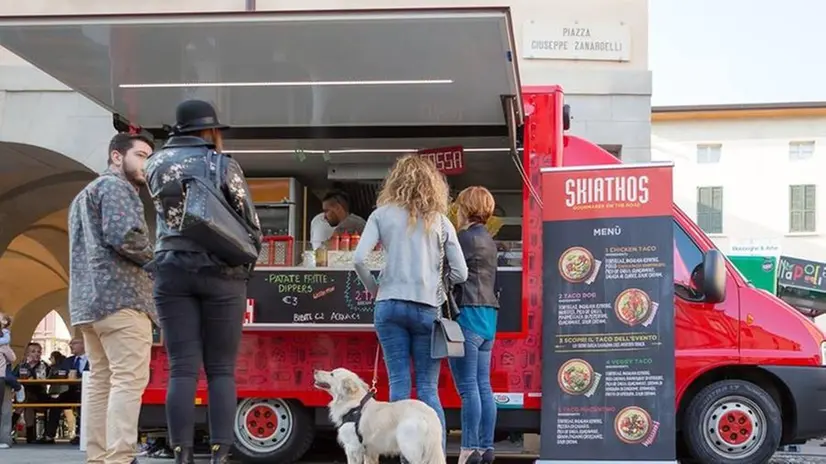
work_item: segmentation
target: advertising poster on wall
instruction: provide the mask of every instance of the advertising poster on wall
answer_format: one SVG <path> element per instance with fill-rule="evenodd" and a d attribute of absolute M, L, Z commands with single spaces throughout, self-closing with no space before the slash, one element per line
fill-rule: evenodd
<path fill-rule="evenodd" d="M 543 290 L 544 318 L 543 347 L 541 450 L 539 463 L 588 462 L 627 462 L 676 463 L 675 436 L 675 372 L 673 292 L 672 165 L 650 164 L 549 169 L 542 172 L 544 273 Z"/>

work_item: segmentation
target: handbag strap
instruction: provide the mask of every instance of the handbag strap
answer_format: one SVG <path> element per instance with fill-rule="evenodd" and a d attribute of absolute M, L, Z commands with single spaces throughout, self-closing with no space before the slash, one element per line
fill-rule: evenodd
<path fill-rule="evenodd" d="M 444 272 L 444 265 L 446 258 L 445 245 L 446 247 L 447 236 L 443 219 L 438 217 L 440 223 L 439 238 L 439 283 L 438 287 L 446 302 L 448 299 L 447 291 Z M 440 309 L 437 313 L 437 319 L 443 319 L 442 311 Z M 450 311 L 448 310 L 447 318 L 450 319 L 451 317 Z"/>
<path fill-rule="evenodd" d="M 381 344 L 377 339 L 377 346 L 375 356 L 371 386 L 369 391 L 374 394 L 377 392 L 378 374 L 379 363 L 381 352 Z"/>

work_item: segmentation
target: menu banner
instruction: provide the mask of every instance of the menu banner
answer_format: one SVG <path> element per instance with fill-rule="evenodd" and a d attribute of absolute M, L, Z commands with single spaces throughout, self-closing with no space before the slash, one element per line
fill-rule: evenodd
<path fill-rule="evenodd" d="M 675 374 L 673 282 L 672 168 L 671 164 L 642 164 L 550 169 L 542 171 L 543 217 L 543 384 L 540 463 L 587 462 L 627 462 L 676 463 L 675 432 Z"/>

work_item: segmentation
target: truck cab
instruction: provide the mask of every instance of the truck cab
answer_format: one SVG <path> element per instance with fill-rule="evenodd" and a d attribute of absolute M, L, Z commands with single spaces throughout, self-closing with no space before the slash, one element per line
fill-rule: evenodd
<path fill-rule="evenodd" d="M 731 262 L 720 253 L 698 225 L 675 204 L 673 208 L 676 354 L 677 420 L 683 451 L 703 462 L 765 462 L 780 445 L 799 443 L 822 436 L 826 430 L 826 366 L 826 338 L 813 322 L 777 296 L 751 285 Z M 571 135 L 564 135 L 563 166 L 618 164 L 616 158 L 586 141 Z M 721 266 L 704 266 L 716 256 L 720 256 Z M 742 426 L 736 429 L 727 425 L 730 419 Z M 699 275 L 711 268 L 714 274 Z"/>

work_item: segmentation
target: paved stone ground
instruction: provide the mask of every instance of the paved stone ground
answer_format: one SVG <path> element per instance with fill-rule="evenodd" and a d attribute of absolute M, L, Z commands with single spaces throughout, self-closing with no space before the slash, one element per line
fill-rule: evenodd
<path fill-rule="evenodd" d="M 53 446 L 19 445 L 9 450 L 0 450 L 0 464 L 84 464 L 84 455 L 75 447 L 59 444 Z M 800 452 L 794 453 L 779 453 L 772 459 L 771 464 L 826 464 L 826 447 L 819 447 L 819 442 L 813 442 L 801 447 Z M 343 459 L 336 452 L 323 459 L 320 455 L 314 459 L 306 461 L 302 464 L 323 464 L 342 463 Z M 522 464 L 533 461 L 528 455 L 520 458 L 497 459 L 497 463 L 504 464 Z M 171 459 L 155 459 L 141 458 L 141 464 L 171 464 Z M 197 460 L 198 464 L 204 464 L 208 462 L 207 457 Z"/>

